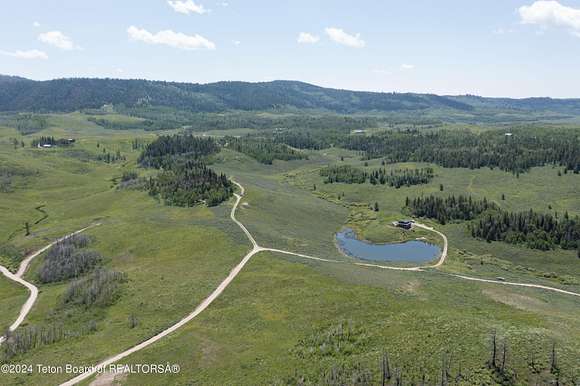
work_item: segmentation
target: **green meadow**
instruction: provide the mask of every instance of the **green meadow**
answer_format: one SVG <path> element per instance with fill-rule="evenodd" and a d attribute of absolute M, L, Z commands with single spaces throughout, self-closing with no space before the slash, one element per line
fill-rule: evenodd
<path fill-rule="evenodd" d="M 580 305 L 579 298 L 538 290 L 464 281 L 447 274 L 454 273 L 540 284 L 580 292 L 580 267 L 575 250 L 538 251 L 499 242 L 490 243 L 471 238 L 464 223 L 437 224 L 426 220 L 449 238 L 449 257 L 442 269 L 423 272 L 402 272 L 359 267 L 337 250 L 333 235 L 346 225 L 354 228 L 360 238 L 375 242 L 396 242 L 422 237 L 441 245 L 441 239 L 424 230 L 405 232 L 391 226 L 391 222 L 409 215 L 402 210 L 406 196 L 462 194 L 488 198 L 504 209 L 580 214 L 579 176 L 570 173 L 559 176 L 556 167 L 539 167 L 518 176 L 492 169 L 449 169 L 427 164 L 406 163 L 386 166 L 394 168 L 434 167 L 435 177 L 429 184 L 395 188 L 365 184 L 325 184 L 318 171 L 326 165 L 347 164 L 370 169 L 380 167 L 380 160 L 362 161 L 356 152 L 332 148 L 307 152 L 307 159 L 263 165 L 243 154 L 223 148 L 210 165 L 247 188 L 236 215 L 261 245 L 340 261 L 331 264 L 271 253 L 256 254 L 223 295 L 196 319 L 159 342 L 127 358 L 122 363 L 178 363 L 182 369 L 178 375 L 127 375 L 122 382 L 129 385 L 319 384 L 333 371 L 368 373 L 377 381 L 382 353 L 388 351 L 391 364 L 417 383 L 424 372 L 435 383 L 443 361 L 448 361 L 452 374 L 463 373 L 461 384 L 496 384 L 485 364 L 493 331 L 508 344 L 508 365 L 524 376 L 520 384 L 543 380 L 548 374 L 529 370 L 530 355 L 546 367 L 553 342 L 556 346 L 564 385 L 580 378 Z M 248 251 L 251 243 L 229 217 L 233 199 L 216 207 L 170 208 L 139 189 L 120 189 L 117 183 L 124 171 L 137 171 L 142 177 L 152 173 L 137 166 L 139 151 L 131 145 L 136 138 L 145 143 L 154 140 L 158 132 L 107 130 L 87 120 L 88 115 L 74 113 L 49 116 L 49 128 L 23 137 L 11 127 L 0 127 L 0 168 L 19 170 L 0 194 L 1 264 L 15 270 L 22 255 L 45 245 L 56 238 L 92 224 L 100 224 L 85 232 L 94 240 L 90 247 L 105 256 L 103 266 L 128 275 L 113 305 L 101 308 L 62 308 L 61 301 L 69 282 L 41 284 L 37 275 L 43 256 L 33 263 L 24 277 L 38 286 L 41 294 L 22 327 L 58 325 L 69 331 L 80 331 L 90 322 L 96 329 L 32 349 L 11 359 L 15 363 L 27 363 L 91 365 L 147 339 L 181 319 L 211 293 Z M 11 324 L 28 295 L 25 289 L 1 277 L 0 282 L 0 328 Z M 65 374 L 0 375 L 0 384 L 52 385 L 72 377 Z M 43 149 L 29 147 L 32 139 L 42 135 L 77 139 L 72 147 Z M 96 158 L 104 152 L 120 152 L 125 159 L 109 164 Z M 342 347 L 336 329 L 352 331 L 348 346 Z M 131 121 L 131 117 L 107 115 L 107 120 Z M 221 136 L 229 133 L 215 130 L 204 134 Z M 250 131 L 241 128 L 233 135 L 244 135 Z M 368 209 L 376 201 L 379 212 Z"/>

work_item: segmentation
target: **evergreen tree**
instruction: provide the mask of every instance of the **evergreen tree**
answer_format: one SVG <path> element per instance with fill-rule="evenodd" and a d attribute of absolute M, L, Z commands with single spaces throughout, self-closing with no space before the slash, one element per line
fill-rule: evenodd
<path fill-rule="evenodd" d="M 228 199 L 233 193 L 233 185 L 224 174 L 217 174 L 205 164 L 207 157 L 218 152 L 220 148 L 213 139 L 195 137 L 191 135 L 176 135 L 174 136 L 160 136 L 153 142 L 146 146 L 139 158 L 139 162 L 143 166 L 156 168 L 161 170 L 157 176 L 149 178 L 146 185 L 150 195 L 162 199 L 168 205 L 189 207 L 203 203 L 209 206 L 214 206 Z"/>

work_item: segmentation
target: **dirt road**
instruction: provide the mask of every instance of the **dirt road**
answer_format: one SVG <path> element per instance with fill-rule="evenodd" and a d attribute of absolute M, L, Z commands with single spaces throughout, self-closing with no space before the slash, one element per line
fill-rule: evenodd
<path fill-rule="evenodd" d="M 100 224 L 94 224 L 89 226 L 58 239 L 37 251 L 29 255 L 22 261 L 15 275 L 4 266 L 0 266 L 0 272 L 9 279 L 24 286 L 29 290 L 30 294 L 27 300 L 21 308 L 19 315 L 15 322 L 9 327 L 9 331 L 14 331 L 20 326 L 32 308 L 36 301 L 38 296 L 38 289 L 36 286 L 22 278 L 31 262 L 35 258 L 50 248 L 57 243 L 77 234 L 78 234 Z M 0 345 L 5 341 L 5 337 L 3 335 L 0 339 Z"/>

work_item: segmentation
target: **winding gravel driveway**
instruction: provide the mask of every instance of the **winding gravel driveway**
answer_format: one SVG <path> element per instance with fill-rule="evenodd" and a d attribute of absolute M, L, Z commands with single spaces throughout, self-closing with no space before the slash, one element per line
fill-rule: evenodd
<path fill-rule="evenodd" d="M 30 294 L 27 300 L 21 308 L 19 316 L 13 324 L 9 327 L 9 331 L 14 331 L 20 326 L 37 300 L 38 294 L 38 289 L 36 286 L 22 278 L 31 262 L 35 258 L 59 242 L 101 224 L 93 224 L 54 241 L 46 246 L 27 256 L 21 263 L 18 270 L 15 274 L 11 272 L 4 266 L 0 266 L 0 272 L 9 279 L 24 286 L 29 290 Z M 0 336 L 0 346 L 5 340 L 5 336 Z"/>

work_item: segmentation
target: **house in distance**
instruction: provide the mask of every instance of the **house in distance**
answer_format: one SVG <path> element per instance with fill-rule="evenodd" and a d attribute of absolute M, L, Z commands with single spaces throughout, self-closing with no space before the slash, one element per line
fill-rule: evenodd
<path fill-rule="evenodd" d="M 411 229 L 414 222 L 413 220 L 400 220 L 393 222 L 393 224 L 394 226 L 409 230 L 410 229 Z"/>

